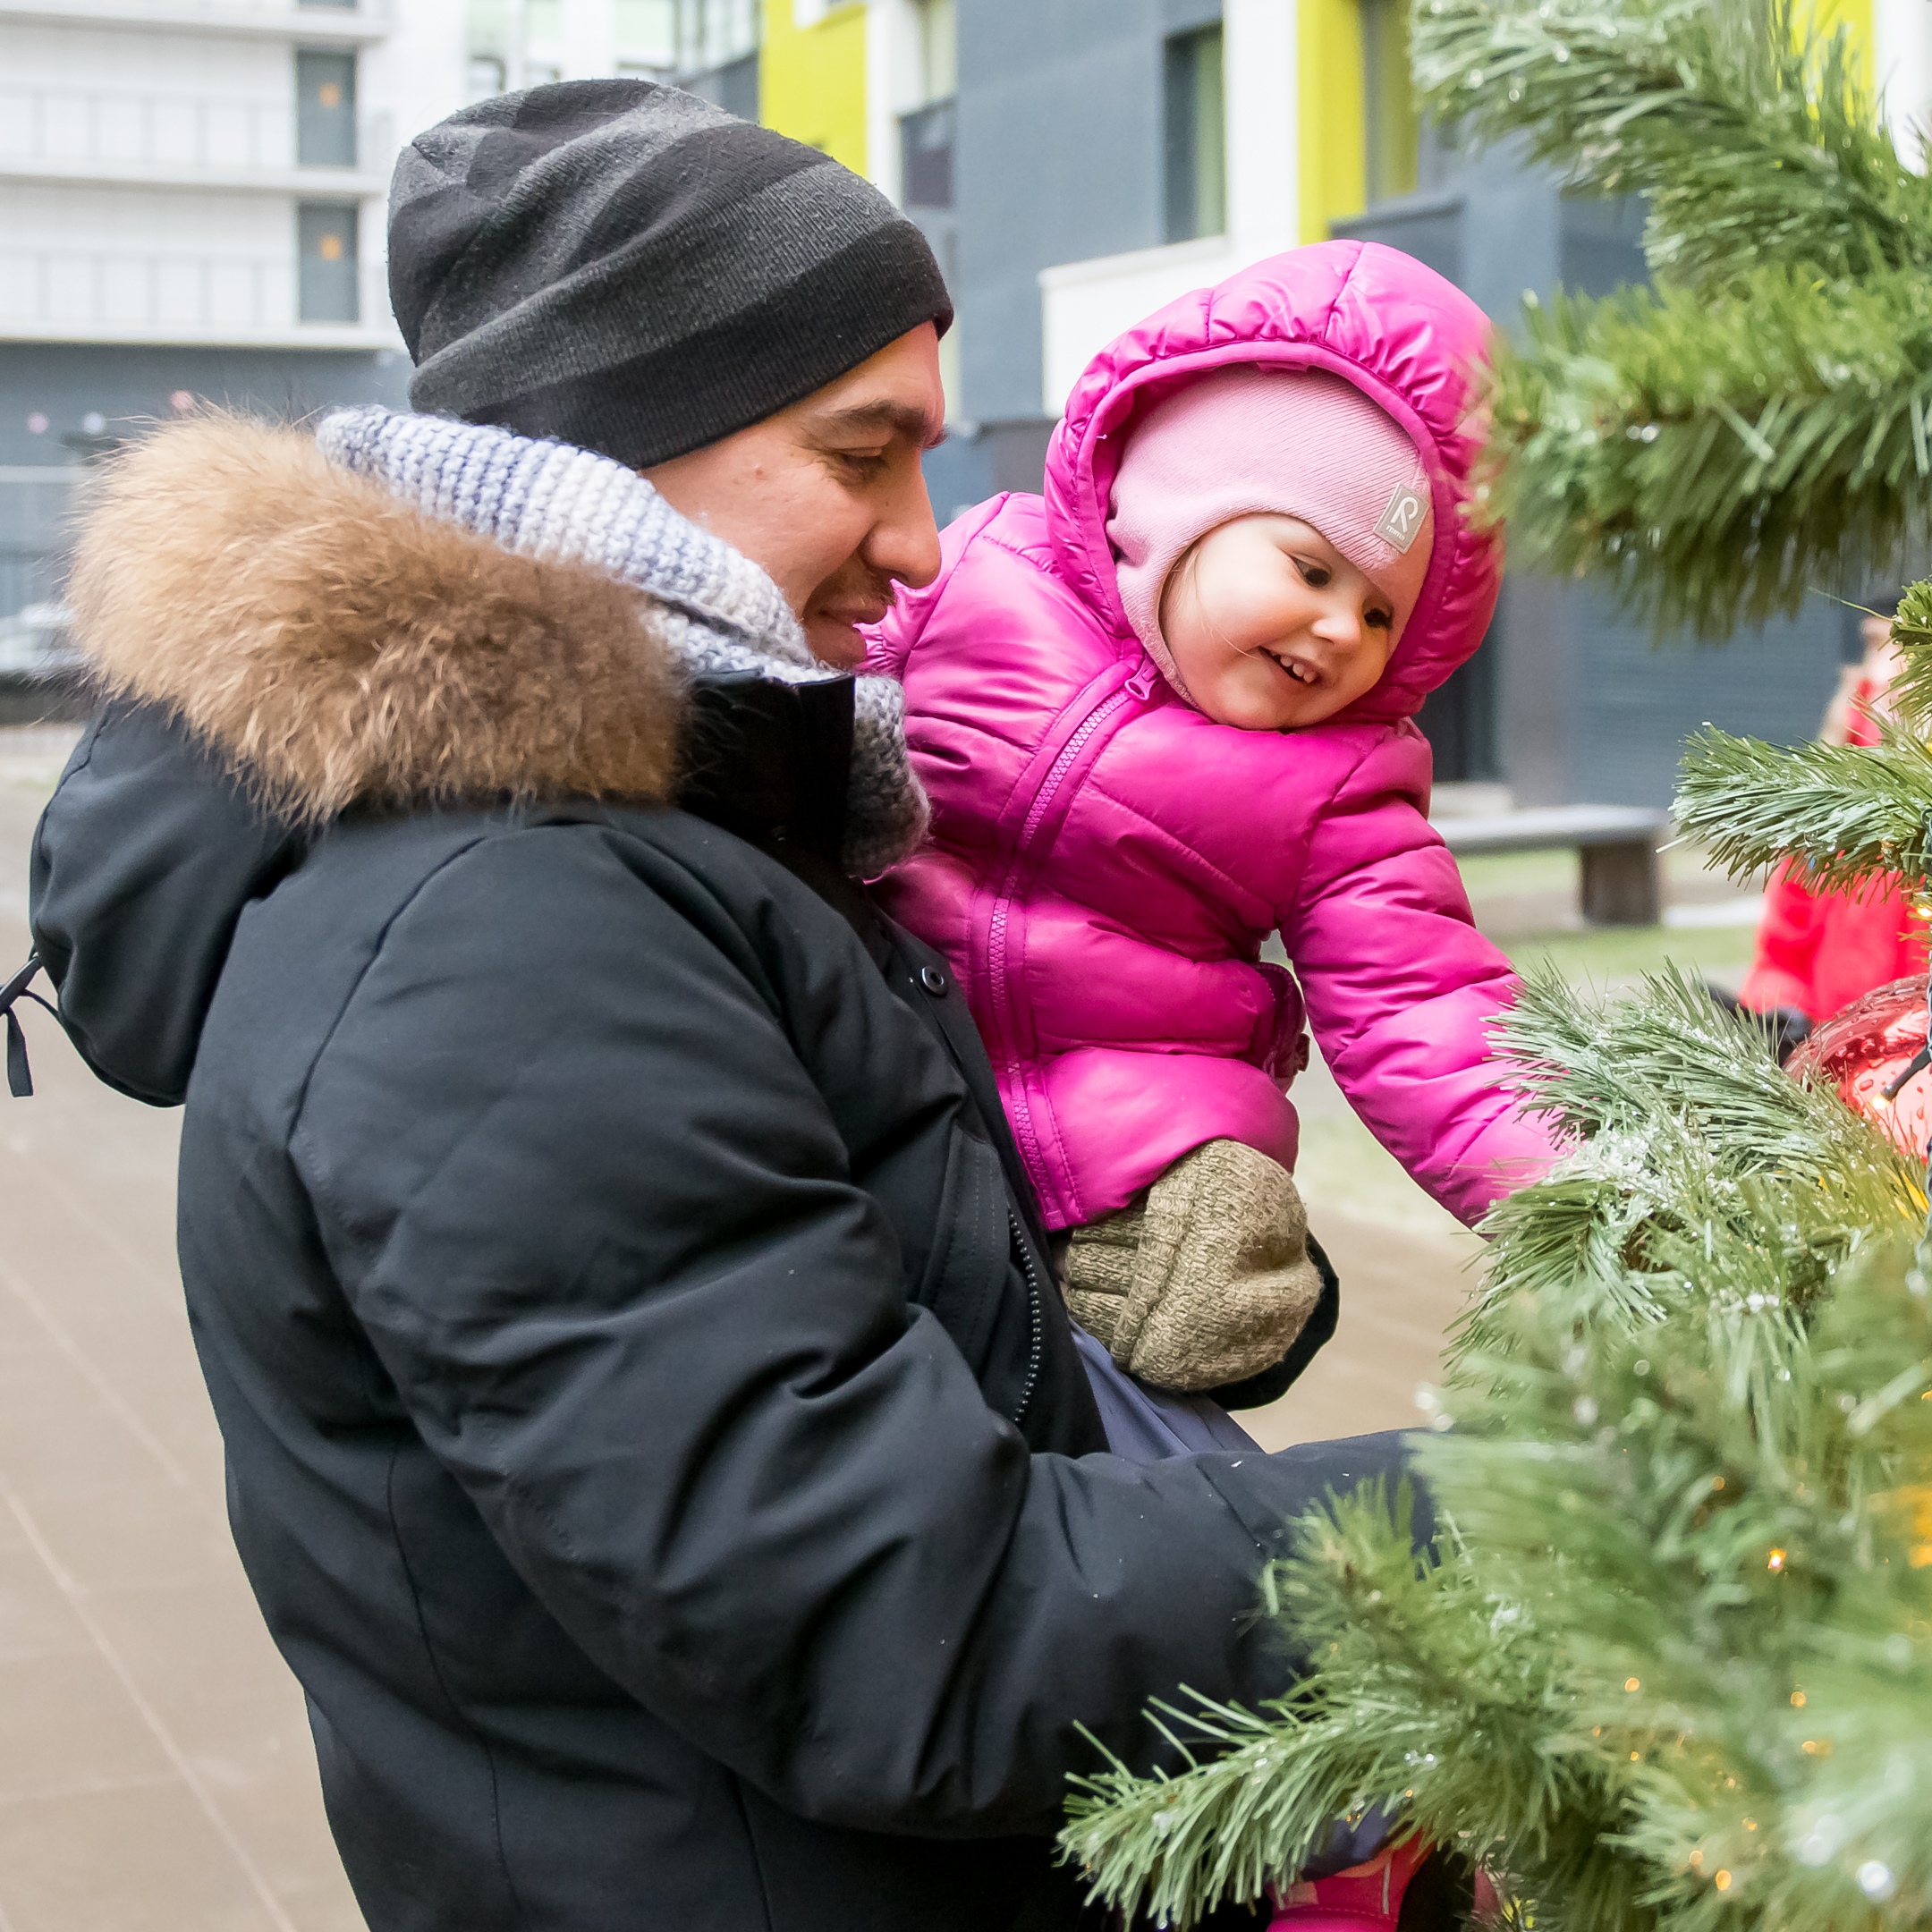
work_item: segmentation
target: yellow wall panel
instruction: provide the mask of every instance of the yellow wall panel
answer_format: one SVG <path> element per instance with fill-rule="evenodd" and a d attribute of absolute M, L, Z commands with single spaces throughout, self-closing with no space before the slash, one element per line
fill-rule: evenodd
<path fill-rule="evenodd" d="M 1303 242 L 1327 239 L 1330 221 L 1360 212 L 1366 199 L 1362 47 L 1359 0 L 1297 0 L 1297 136 L 1301 236 Z"/>
<path fill-rule="evenodd" d="M 792 0 L 766 0 L 764 34 L 759 63 L 759 118 L 765 125 L 824 150 L 860 174 L 867 173 L 866 55 L 865 6 L 861 4 L 839 6 L 816 25 L 799 29 L 793 22 Z"/>
<path fill-rule="evenodd" d="M 1842 25 L 1849 27 L 1859 57 L 1858 71 L 1862 80 L 1869 87 L 1874 80 L 1874 30 L 1872 0 L 1814 0 L 1813 11 L 1819 30 L 1828 34 Z"/>

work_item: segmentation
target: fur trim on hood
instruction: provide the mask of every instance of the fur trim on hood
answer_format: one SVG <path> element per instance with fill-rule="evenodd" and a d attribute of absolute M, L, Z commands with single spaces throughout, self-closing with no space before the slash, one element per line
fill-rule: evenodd
<path fill-rule="evenodd" d="M 674 788 L 684 679 L 654 607 L 635 590 L 589 564 L 516 554 L 453 522 L 432 518 L 328 461 L 306 434 L 210 414 L 165 427 L 111 463 L 94 495 L 71 581 L 76 634 L 103 691 L 165 707 L 222 757 L 271 811 L 315 825 L 360 801 L 402 806 L 486 797 L 665 800 Z"/>

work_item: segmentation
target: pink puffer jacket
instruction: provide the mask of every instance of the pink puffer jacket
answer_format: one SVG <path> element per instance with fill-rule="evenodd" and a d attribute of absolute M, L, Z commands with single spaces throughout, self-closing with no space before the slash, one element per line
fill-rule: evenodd
<path fill-rule="evenodd" d="M 1013 494 L 969 512 L 945 532 L 942 574 L 898 603 L 873 640 L 870 665 L 904 679 L 913 758 L 935 804 L 931 843 L 883 883 L 889 910 L 951 959 L 990 1051 L 1012 1123 L 1051 1224 L 1078 1225 L 1119 1208 L 1192 1147 L 1225 1136 L 1293 1166 L 1298 1126 L 1284 1089 L 1296 1069 L 1305 1013 L 1341 1086 L 1377 1137 L 1433 1195 L 1467 1221 L 1550 1159 L 1547 1138 L 1515 1115 L 1486 1061 L 1486 1024 L 1513 996 L 1508 963 L 1474 928 L 1455 864 L 1427 821 L 1431 753 L 1411 714 L 1479 643 L 1498 591 L 1498 545 L 1469 529 L 1461 510 L 1474 441 L 1463 433 L 1467 370 L 1482 355 L 1487 323 L 1474 304 L 1433 272 L 1389 247 L 1344 241 L 1299 249 L 1172 303 L 1097 355 L 1073 392 L 1048 453 L 1045 498 Z M 1434 482 L 1435 548 L 1419 600 L 1381 682 L 1335 719 L 1299 732 L 1258 733 L 1214 724 L 1174 696 L 1123 616 L 1105 529 L 1111 481 L 1136 410 L 1202 371 L 1241 361 L 1334 369 L 1358 385 L 1415 436 Z M 1295 973 L 1258 962 L 1261 945 L 1278 928 Z"/>

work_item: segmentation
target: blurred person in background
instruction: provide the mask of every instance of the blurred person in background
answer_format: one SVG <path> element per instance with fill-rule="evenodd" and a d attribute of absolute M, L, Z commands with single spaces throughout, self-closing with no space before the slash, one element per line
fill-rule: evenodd
<path fill-rule="evenodd" d="M 1739 1005 L 1767 1020 L 1783 1058 L 1819 1023 L 1868 991 L 1902 977 L 1925 975 L 1928 955 L 1926 925 L 1898 883 L 1890 880 L 1855 889 L 1818 888 L 1807 884 L 1801 869 L 1788 863 L 1774 871 L 1767 885 L 1752 964 L 1736 998 Z M 1877 599 L 1860 624 L 1862 656 L 1844 665 L 1818 734 L 1826 744 L 1867 746 L 1879 743 L 1882 724 L 1894 719 L 1890 689 L 1902 662 L 1891 631 L 1898 595 Z"/>

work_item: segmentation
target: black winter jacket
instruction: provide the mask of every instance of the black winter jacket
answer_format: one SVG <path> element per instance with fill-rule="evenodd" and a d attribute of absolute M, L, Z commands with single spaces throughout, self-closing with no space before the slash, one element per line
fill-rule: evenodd
<path fill-rule="evenodd" d="M 958 1932 L 1075 1924 L 1078 1887 L 1050 1859 L 1068 1775 L 1097 1761 L 1079 1725 L 1131 1761 L 1152 1761 L 1144 1704 L 1181 1686 L 1241 1700 L 1279 1690 L 1296 1664 L 1251 1617 L 1257 1572 L 1285 1521 L 1331 1488 L 1398 1466 L 1394 1437 L 1136 1467 L 1107 1455 L 976 1038 L 941 964 L 835 874 L 843 685 L 804 695 L 761 682 L 697 694 L 712 751 L 685 804 L 440 802 L 450 771 L 301 835 L 262 816 L 227 773 L 263 785 L 250 747 L 335 729 L 314 670 L 291 654 L 245 672 L 247 729 L 198 684 L 165 623 L 115 683 L 128 697 L 83 740 L 36 840 L 33 921 L 75 1038 L 105 1077 L 153 1102 L 185 1096 L 178 1239 L 190 1316 L 226 1446 L 234 1535 L 271 1630 L 307 1693 L 332 1826 L 375 1932 Z M 546 791 L 540 747 L 522 790 Z"/>

